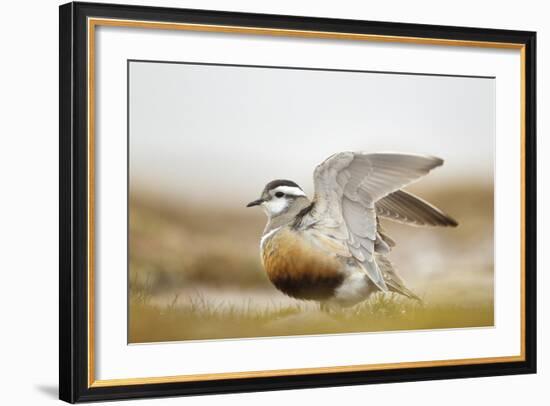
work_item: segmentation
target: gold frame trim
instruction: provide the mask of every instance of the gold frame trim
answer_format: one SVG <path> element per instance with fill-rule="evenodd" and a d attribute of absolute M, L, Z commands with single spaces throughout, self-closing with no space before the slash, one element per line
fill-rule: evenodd
<path fill-rule="evenodd" d="M 88 387 L 92 388 L 131 385 L 169 383 L 262 377 L 288 376 L 382 370 L 398 368 L 414 368 L 514 362 L 525 361 L 525 188 L 525 138 L 526 132 L 525 111 L 526 107 L 525 78 L 526 49 L 524 44 L 495 42 L 427 38 L 333 32 L 280 29 L 218 25 L 155 22 L 149 21 L 112 19 L 105 18 L 89 18 L 87 24 L 88 64 L 88 189 L 88 272 L 87 276 L 88 288 Z M 124 27 L 242 34 L 327 39 L 416 44 L 421 45 L 454 46 L 505 49 L 520 50 L 520 72 L 521 99 L 520 103 L 521 171 L 521 216 L 520 327 L 521 347 L 519 355 L 512 356 L 408 362 L 288 369 L 200 374 L 137 378 L 131 378 L 100 380 L 95 380 L 95 347 L 94 328 L 95 324 L 94 309 L 95 304 L 94 251 L 95 231 L 94 226 L 95 152 L 95 31 L 96 26 Z"/>

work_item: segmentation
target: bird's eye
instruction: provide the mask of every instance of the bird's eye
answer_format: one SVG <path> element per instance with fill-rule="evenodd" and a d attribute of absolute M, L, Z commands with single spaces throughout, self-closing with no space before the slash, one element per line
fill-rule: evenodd
<path fill-rule="evenodd" d="M 277 198 L 280 198 L 284 196 L 284 193 L 282 192 L 276 192 L 275 195 Z"/>

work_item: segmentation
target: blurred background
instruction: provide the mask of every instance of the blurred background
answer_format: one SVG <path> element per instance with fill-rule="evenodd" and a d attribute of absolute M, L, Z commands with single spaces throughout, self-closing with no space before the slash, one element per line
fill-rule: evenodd
<path fill-rule="evenodd" d="M 129 99 L 129 343 L 177 340 L 439 328 L 479 327 L 493 325 L 493 188 L 495 95 L 493 78 L 454 77 L 357 72 L 344 72 L 144 62 L 130 62 Z M 315 166 L 333 153 L 347 150 L 372 152 L 393 151 L 435 155 L 444 159 L 446 164 L 407 189 L 452 215 L 460 224 L 458 228 L 419 228 L 383 221 L 384 228 L 398 244 L 389 256 L 411 289 L 425 300 L 422 305 L 390 295 L 378 295 L 367 303 L 330 315 L 320 312 L 314 303 L 297 301 L 277 291 L 268 280 L 260 263 L 259 242 L 266 219 L 260 209 L 245 208 L 246 203 L 259 197 L 263 186 L 274 178 L 294 179 L 312 197 L 312 174 Z"/>

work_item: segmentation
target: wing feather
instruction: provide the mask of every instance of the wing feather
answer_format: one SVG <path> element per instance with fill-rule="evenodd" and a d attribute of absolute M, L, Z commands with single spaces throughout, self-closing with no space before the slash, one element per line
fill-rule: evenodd
<path fill-rule="evenodd" d="M 411 225 L 424 226 L 431 226 L 456 227 L 458 224 L 456 220 L 436 207 L 416 196 L 402 190 L 398 190 L 377 201 L 376 206 L 377 215 L 395 221 Z"/>
<path fill-rule="evenodd" d="M 407 288 L 402 278 L 398 274 L 392 264 L 388 259 L 381 255 L 377 255 L 377 262 L 384 276 L 387 285 L 390 291 L 395 292 L 412 299 L 422 302 L 422 300 L 413 292 Z"/>
<path fill-rule="evenodd" d="M 379 200 L 426 175 L 433 168 L 442 165 L 443 161 L 437 157 L 391 153 L 379 153 L 371 154 L 343 152 L 331 156 L 316 168 L 314 174 L 315 196 L 313 209 L 308 214 L 310 223 L 316 230 L 330 234 L 332 238 L 342 238 L 348 248 L 350 253 L 361 265 L 369 277 L 381 290 L 388 291 L 385 279 L 375 259 L 374 254 L 377 248 L 384 251 L 389 250 L 389 246 L 378 232 L 377 216 L 379 210 L 395 218 L 402 218 L 402 214 L 396 211 L 399 199 L 391 199 L 379 208 L 376 204 Z"/>

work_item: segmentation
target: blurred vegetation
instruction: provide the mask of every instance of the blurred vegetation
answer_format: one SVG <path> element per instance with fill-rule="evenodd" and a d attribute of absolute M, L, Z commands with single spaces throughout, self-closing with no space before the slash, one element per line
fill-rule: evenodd
<path fill-rule="evenodd" d="M 161 293 L 181 287 L 205 284 L 209 286 L 266 287 L 271 286 L 261 267 L 259 252 L 259 238 L 264 225 L 259 213 L 250 211 L 246 212 L 221 211 L 217 208 L 205 207 L 174 206 L 160 199 L 142 198 L 131 199 L 130 207 L 130 288 L 146 288 L 156 293 Z"/>
<path fill-rule="evenodd" d="M 208 302 L 199 297 L 194 298 L 190 304 L 182 307 L 171 305 L 160 307 L 149 302 L 146 297 L 135 295 L 130 301 L 131 322 L 128 342 L 135 343 L 188 340 L 303 335 L 426 329 L 493 326 L 493 306 L 490 302 L 469 307 L 461 305 L 425 305 L 390 294 L 376 294 L 370 299 L 352 308 L 323 312 L 310 303 L 298 302 L 289 305 L 260 308 L 251 305 L 245 306 L 213 306 Z"/>
<path fill-rule="evenodd" d="M 397 244 L 390 257 L 409 286 L 425 300 L 424 305 L 393 295 L 377 294 L 370 300 L 357 306 L 328 314 L 320 311 L 315 303 L 294 300 L 283 295 L 271 285 L 262 268 L 259 255 L 259 240 L 266 221 L 261 211 L 242 207 L 217 207 L 186 203 L 133 190 L 130 201 L 129 343 L 139 342 L 335 333 L 487 326 L 493 325 L 493 191 L 491 186 L 466 183 L 449 185 L 438 189 L 409 188 L 455 217 L 460 223 L 459 228 L 416 228 L 384 221 L 383 226 Z"/>

